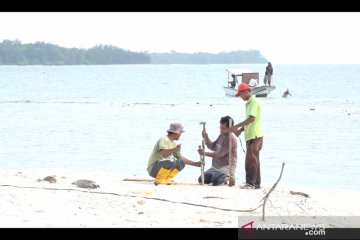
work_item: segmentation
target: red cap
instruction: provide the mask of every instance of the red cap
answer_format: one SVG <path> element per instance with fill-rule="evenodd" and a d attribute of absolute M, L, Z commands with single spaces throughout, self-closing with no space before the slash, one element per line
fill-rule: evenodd
<path fill-rule="evenodd" d="M 237 96 L 240 96 L 240 91 L 245 90 L 250 88 L 249 84 L 243 83 L 241 83 L 238 88 L 238 92 L 233 96 L 239 97 Z"/>

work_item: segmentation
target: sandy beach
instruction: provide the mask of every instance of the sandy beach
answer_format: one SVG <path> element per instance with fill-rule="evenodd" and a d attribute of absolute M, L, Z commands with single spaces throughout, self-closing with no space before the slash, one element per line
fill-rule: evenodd
<path fill-rule="evenodd" d="M 260 190 L 244 190 L 239 188 L 240 181 L 234 187 L 199 185 L 194 179 L 174 177 L 178 185 L 170 186 L 162 185 L 156 186 L 151 182 L 122 181 L 126 178 L 139 179 L 150 179 L 149 177 L 131 174 L 120 174 L 101 172 L 83 172 L 66 170 L 40 169 L 0 169 L 0 196 L 2 200 L 0 204 L 0 226 L 5 227 L 52 227 L 56 228 L 147 227 L 208 227 L 212 228 L 221 227 L 238 228 L 238 216 L 254 216 L 260 219 L 262 215 L 262 206 L 251 212 L 237 212 L 237 210 L 251 210 L 262 204 L 261 200 L 265 194 Z M 280 182 L 270 199 L 275 209 L 268 200 L 266 207 L 266 216 L 305 216 L 310 215 L 322 220 L 330 216 L 360 216 L 360 209 L 358 203 L 360 199 L 360 193 L 356 192 L 291 186 L 283 186 Z M 89 190 L 77 187 L 71 183 L 81 179 L 88 179 L 96 182 L 101 188 Z M 353 227 L 360 227 L 348 222 L 332 222 L 332 227 L 344 227 L 344 224 Z M 55 176 L 57 183 L 51 183 L 39 180 L 51 175 Z M 310 194 L 310 199 L 300 195 L 291 195 L 289 191 L 296 191 Z M 273 186 L 268 184 L 261 186 L 267 190 Z M 204 205 L 209 207 L 189 205 L 185 203 Z M 221 210 L 215 208 L 231 209 L 232 211 Z"/>

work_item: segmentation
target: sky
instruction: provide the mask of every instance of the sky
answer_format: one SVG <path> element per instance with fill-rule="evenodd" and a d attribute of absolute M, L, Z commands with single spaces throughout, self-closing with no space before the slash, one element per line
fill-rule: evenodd
<path fill-rule="evenodd" d="M 41 13 L 31 12 L 33 13 L 0 12 L 0 41 L 19 39 L 24 43 L 32 43 L 38 41 L 50 42 L 65 47 L 89 48 L 97 44 L 111 44 L 132 51 L 169 52 L 173 50 L 180 52 L 206 52 L 217 53 L 223 51 L 246 50 L 253 49 L 258 50 L 270 61 L 274 64 L 360 64 L 360 32 L 358 26 L 360 22 L 360 12 L 334 13 L 290 12 L 286 13 L 268 12 L 243 12 L 195 13 L 191 12 L 145 13 L 128 12 L 98 13 L 66 13 L 61 12 Z"/>

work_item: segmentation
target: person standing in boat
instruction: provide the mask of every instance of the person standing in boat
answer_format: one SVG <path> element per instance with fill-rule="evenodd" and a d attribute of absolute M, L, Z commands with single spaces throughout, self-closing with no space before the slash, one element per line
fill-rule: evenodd
<path fill-rule="evenodd" d="M 267 65 L 266 70 L 264 78 L 264 83 L 266 87 L 267 81 L 269 84 L 269 88 L 271 85 L 271 79 L 273 74 L 273 70 L 271 62 L 268 62 L 268 67 Z"/>
<path fill-rule="evenodd" d="M 239 96 L 245 101 L 247 101 L 246 105 L 245 116 L 245 121 L 237 124 L 230 128 L 230 131 L 235 133 L 236 136 L 239 136 L 245 130 L 246 152 L 245 161 L 246 179 L 246 183 L 256 187 L 256 188 L 260 188 L 261 179 L 260 170 L 260 157 L 259 153 L 262 148 L 263 142 L 263 133 L 260 125 L 261 119 L 261 108 L 259 100 L 252 94 L 249 85 L 245 83 L 241 83 L 238 88 L 238 92 L 234 95 L 237 97 Z M 245 185 L 240 188 L 247 189 L 255 189 L 247 185 Z"/>
<path fill-rule="evenodd" d="M 235 88 L 236 84 L 236 81 L 235 76 L 234 74 L 231 75 L 233 79 L 233 81 L 229 82 L 231 84 L 231 88 Z"/>
<path fill-rule="evenodd" d="M 232 174 L 230 174 L 229 163 L 229 124 L 230 118 L 234 122 L 230 116 L 225 116 L 220 119 L 220 134 L 217 139 L 213 143 L 209 138 L 207 133 L 203 131 L 202 135 L 205 140 L 207 148 L 214 152 L 205 152 L 205 156 L 212 157 L 212 167 L 207 170 L 204 174 L 204 183 L 208 184 L 212 183 L 212 186 L 216 186 L 220 185 L 229 181 L 229 175 L 233 176 L 232 180 L 232 185 L 235 186 L 235 176 L 237 161 L 237 139 L 235 135 L 231 133 L 232 135 L 232 150 L 231 154 L 232 160 L 231 159 L 232 167 Z M 202 157 L 204 149 L 198 149 L 198 152 Z M 201 176 L 198 178 L 198 182 L 201 183 Z"/>
<path fill-rule="evenodd" d="M 151 177 L 155 178 L 154 183 L 155 185 L 159 184 L 172 185 L 176 184 L 176 182 L 171 182 L 170 179 L 177 175 L 181 171 L 184 169 L 185 165 L 190 165 L 200 167 L 202 162 L 194 162 L 184 157 L 180 152 L 181 148 L 181 144 L 176 145 L 175 140 L 179 140 L 181 135 L 184 131 L 181 123 L 170 123 L 170 129 L 166 131 L 168 134 L 159 139 L 156 143 L 151 154 L 148 162 L 147 171 Z"/>

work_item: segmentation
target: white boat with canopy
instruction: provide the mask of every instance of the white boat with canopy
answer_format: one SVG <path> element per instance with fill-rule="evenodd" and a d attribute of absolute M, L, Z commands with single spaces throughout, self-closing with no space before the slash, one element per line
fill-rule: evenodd
<path fill-rule="evenodd" d="M 250 70 L 246 69 L 226 69 L 227 72 L 228 70 L 228 85 L 227 87 L 223 87 L 224 90 L 226 95 L 233 96 L 237 93 L 238 85 L 241 83 L 245 83 L 249 84 L 250 80 L 253 79 L 257 81 L 258 85 L 254 86 L 250 86 L 251 91 L 253 95 L 256 95 L 256 97 L 266 97 L 269 93 L 277 88 L 273 85 L 272 84 L 270 88 L 269 85 L 266 86 L 262 84 L 259 84 L 259 73 L 251 72 Z M 230 75 L 234 75 L 235 77 L 235 86 L 233 87 L 231 86 Z"/>

